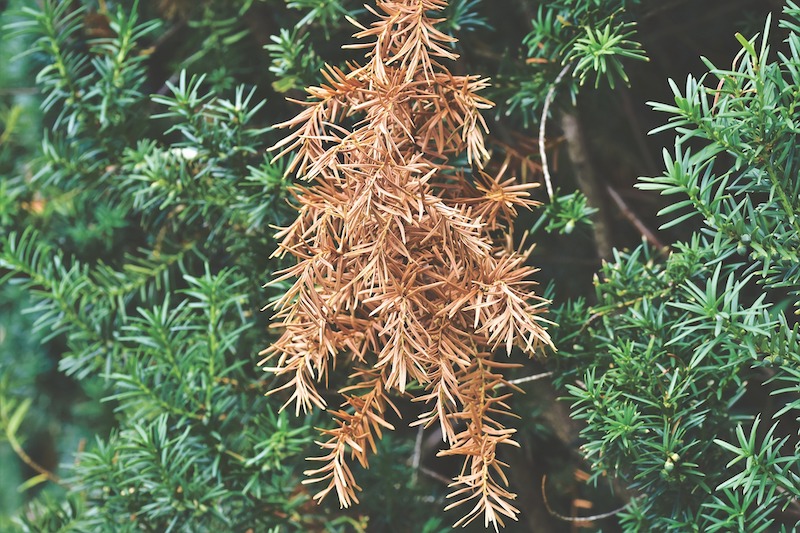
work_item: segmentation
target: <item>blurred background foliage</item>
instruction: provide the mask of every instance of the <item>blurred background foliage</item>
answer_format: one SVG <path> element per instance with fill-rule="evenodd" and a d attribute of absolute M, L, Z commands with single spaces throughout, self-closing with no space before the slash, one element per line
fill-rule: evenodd
<path fill-rule="evenodd" d="M 446 482 L 456 466 L 434 458 L 441 440 L 433 431 L 399 430 L 385 438 L 369 470 L 359 473 L 362 504 L 342 511 L 331 501 L 317 507 L 301 482 L 317 421 L 277 412 L 282 399 L 262 397 L 272 385 L 255 367 L 256 355 L 269 341 L 268 314 L 257 311 L 281 290 L 260 287 L 280 265 L 271 260 L 274 228 L 292 217 L 283 163 L 272 163 L 266 149 L 281 137 L 269 127 L 294 115 L 305 86 L 320 83 L 319 67 L 357 59 L 359 51 L 341 49 L 355 30 L 345 17 L 370 20 L 361 2 L 348 0 L 160 0 L 148 2 L 100 0 L 8 0 L 0 3 L 0 227 L 4 236 L 0 264 L 0 529 L 34 531 L 447 531 L 457 516 L 443 512 Z M 558 352 L 535 362 L 516 356 L 512 379 L 554 371 L 553 377 L 519 384 L 528 393 L 514 398 L 521 448 L 507 453 L 523 516 L 509 531 L 654 531 L 695 527 L 722 531 L 793 527 L 797 500 L 780 496 L 752 529 L 725 521 L 749 508 L 733 496 L 704 506 L 702 468 L 689 467 L 676 483 L 672 473 L 680 460 L 707 458 L 703 467 L 722 475 L 740 431 L 762 415 L 761 439 L 782 404 L 769 394 L 780 386 L 746 387 L 754 375 L 776 379 L 798 365 L 792 292 L 797 286 L 795 248 L 769 249 L 764 260 L 740 227 L 735 240 L 721 242 L 699 216 L 662 229 L 657 213 L 677 201 L 634 186 L 640 176 L 657 177 L 663 173 L 662 148 L 673 144 L 673 132 L 646 135 L 669 119 L 646 102 L 675 102 L 670 77 L 682 91 L 687 74 L 702 77 L 711 65 L 736 72 L 744 64 L 737 32 L 749 38 L 763 31 L 767 13 L 781 13 L 781 0 L 450 0 L 442 27 L 459 39 L 454 73 L 490 76 L 492 169 L 507 163 L 519 179 L 543 182 L 537 193 L 544 206 L 521 217 L 515 228 L 533 233 L 538 279 L 553 302 Z M 693 330 L 676 347 L 666 341 L 691 327 L 689 299 L 739 293 L 743 303 L 726 301 L 728 316 L 739 313 L 752 338 L 786 335 L 774 346 L 753 344 L 760 365 L 752 371 L 750 359 L 714 359 L 698 368 L 693 389 L 665 361 L 692 363 L 705 337 Z M 780 275 L 763 303 L 761 288 L 747 282 L 755 267 L 735 262 L 741 243 L 768 276 Z M 551 200 L 544 185 L 539 140 L 543 107 L 551 102 L 545 145 L 555 192 Z M 668 416 L 645 392 L 677 391 L 686 402 Z M 785 410 L 776 448 L 793 450 L 798 436 Z M 717 420 L 686 420 L 697 404 L 724 414 Z M 628 504 L 623 514 L 587 522 L 558 519 L 602 513 Z M 723 165 L 760 168 L 730 150 L 717 157 Z M 421 407 L 401 398 L 397 402 L 409 422 Z M 672 298 L 668 291 L 689 282 L 700 292 Z M 782 51 L 791 26 L 783 26 L 770 39 Z M 688 438 L 664 428 L 664 422 L 690 425 Z M 792 463 L 782 460 L 779 470 L 792 488 Z M 747 342 L 733 333 L 719 353 Z M 628 447 L 627 439 L 656 447 L 656 452 Z M 681 184 L 656 180 L 650 188 L 661 191 Z M 700 133 L 681 146 L 702 150 Z M 722 326 L 702 334 L 720 337 Z M 769 188 L 751 193 L 773 197 Z M 789 227 L 784 240 L 798 239 Z"/>

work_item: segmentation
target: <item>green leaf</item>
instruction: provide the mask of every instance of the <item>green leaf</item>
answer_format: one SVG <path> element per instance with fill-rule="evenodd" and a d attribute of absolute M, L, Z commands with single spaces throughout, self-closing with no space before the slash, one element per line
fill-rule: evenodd
<path fill-rule="evenodd" d="M 750 41 L 745 38 L 741 33 L 737 32 L 735 35 L 736 38 L 743 47 L 751 57 L 757 61 L 758 55 L 754 47 Z"/>

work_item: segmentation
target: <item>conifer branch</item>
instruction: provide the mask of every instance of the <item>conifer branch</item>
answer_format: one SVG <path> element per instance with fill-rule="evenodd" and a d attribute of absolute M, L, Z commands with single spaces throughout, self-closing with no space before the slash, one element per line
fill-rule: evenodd
<path fill-rule="evenodd" d="M 363 41 L 350 47 L 367 50 L 365 66 L 350 65 L 348 73 L 331 66 L 322 71 L 327 84 L 308 89 L 309 99 L 296 117 L 277 126 L 292 131 L 272 148 L 279 157 L 296 154 L 288 169 L 308 184 L 294 188 L 298 219 L 278 233 L 278 256 L 293 256 L 298 262 L 278 273 L 273 283 L 294 280 L 283 296 L 274 304 L 276 325 L 283 328 L 283 335 L 262 353 L 266 370 L 290 380 L 273 392 L 287 390 L 297 413 L 326 405 L 313 383 L 327 380 L 334 364 L 358 365 L 349 385 L 339 390 L 346 397 L 341 409 L 332 413 L 338 426 L 324 431 L 322 467 L 306 472 L 310 482 L 327 483 L 314 498 L 320 500 L 335 489 L 342 508 L 357 502 L 358 487 L 346 461 L 348 453 L 364 467 L 382 431 L 394 427 L 384 419 L 393 389 L 403 394 L 413 381 L 426 389 L 417 399 L 432 405 L 413 425 L 439 424 L 450 449 L 442 453 L 464 457 L 464 467 L 452 484 L 453 507 L 472 501 L 474 506 L 458 524 L 465 524 L 483 515 L 485 524 L 496 527 L 517 516 L 498 447 L 516 442 L 495 415 L 508 413 L 507 394 L 495 395 L 494 389 L 507 382 L 498 371 L 510 365 L 494 362 L 491 351 L 502 345 L 509 353 L 516 344 L 531 356 L 551 344 L 542 315 L 546 302 L 535 294 L 526 253 L 515 251 L 491 236 L 494 229 L 510 232 L 518 209 L 534 207 L 529 191 L 538 184 L 524 184 L 503 176 L 505 165 L 495 177 L 482 170 L 489 156 L 483 140 L 488 128 L 480 112 L 494 105 L 478 94 L 489 82 L 476 76 L 454 76 L 440 61 L 458 58 L 447 46 L 455 40 L 439 30 L 431 15 L 447 6 L 444 0 L 377 1 L 377 22 L 355 34 Z M 452 161 L 463 153 L 472 168 L 455 167 Z M 355 390 L 367 390 L 363 395 L 348 394 Z"/>

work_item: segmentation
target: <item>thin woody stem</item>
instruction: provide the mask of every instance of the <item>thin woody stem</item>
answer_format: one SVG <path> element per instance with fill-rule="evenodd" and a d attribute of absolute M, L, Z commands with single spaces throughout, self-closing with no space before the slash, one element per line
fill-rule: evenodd
<path fill-rule="evenodd" d="M 572 66 L 572 62 L 564 66 L 554 81 L 551 85 L 545 98 L 539 132 L 539 148 L 543 174 L 545 183 L 550 201 L 552 202 L 554 198 L 554 192 L 545 148 L 546 128 L 546 122 L 550 106 L 555 94 L 555 89 Z"/>
<path fill-rule="evenodd" d="M 644 238 L 654 246 L 660 249 L 668 248 L 660 241 L 653 231 L 648 228 L 636 215 L 630 207 L 626 203 L 616 190 L 607 184 L 606 189 L 610 197 L 617 205 L 620 209 L 621 213 L 625 216 L 640 233 Z"/>
<path fill-rule="evenodd" d="M 418 473 L 420 466 L 421 459 L 422 445 L 424 433 L 424 426 L 420 425 L 418 428 L 415 443 L 414 451 L 412 459 L 411 465 L 413 469 L 412 480 L 412 484 L 416 484 Z"/>
<path fill-rule="evenodd" d="M 541 488 L 542 492 L 543 501 L 548 512 L 553 516 L 561 520 L 569 522 L 591 522 L 613 517 L 627 508 L 631 504 L 629 502 L 617 509 L 606 513 L 584 517 L 572 517 L 563 515 L 553 510 L 549 503 L 546 493 L 546 481 L 547 477 L 545 474 L 542 478 Z"/>
<path fill-rule="evenodd" d="M 547 372 L 539 374 L 524 377 L 508 381 L 509 384 L 516 385 L 529 382 L 535 381 L 553 376 L 555 372 Z"/>
<path fill-rule="evenodd" d="M 62 486 L 67 486 L 58 475 L 45 468 L 32 459 L 25 451 L 13 433 L 6 431 L 5 434 L 6 438 L 15 454 L 29 467 L 41 475 L 45 476 L 50 481 Z"/>

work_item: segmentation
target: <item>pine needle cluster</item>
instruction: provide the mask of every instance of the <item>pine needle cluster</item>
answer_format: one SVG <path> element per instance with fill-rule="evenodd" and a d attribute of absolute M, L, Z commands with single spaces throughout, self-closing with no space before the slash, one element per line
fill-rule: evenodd
<path fill-rule="evenodd" d="M 494 361 L 493 351 L 518 345 L 531 356 L 551 343 L 542 314 L 547 302 L 535 294 L 527 253 L 506 245 L 518 209 L 534 207 L 529 185 L 483 171 L 489 156 L 483 140 L 488 127 L 480 113 L 494 104 L 478 94 L 489 82 L 477 76 L 454 76 L 442 62 L 458 58 L 449 46 L 456 40 L 436 28 L 447 2 L 442 0 L 377 1 L 377 9 L 368 9 L 378 20 L 354 34 L 362 41 L 349 47 L 367 50 L 365 65 L 350 64 L 346 72 L 330 65 L 323 72 L 328 83 L 308 89 L 308 99 L 298 116 L 278 126 L 292 131 L 273 148 L 279 155 L 296 154 L 288 169 L 308 184 L 292 190 L 299 215 L 291 225 L 280 230 L 277 256 L 294 256 L 296 264 L 279 272 L 274 282 L 295 280 L 274 306 L 282 336 L 262 353 L 266 370 L 289 379 L 275 391 L 287 390 L 297 413 L 328 406 L 316 384 L 327 383 L 334 366 L 352 368 L 350 383 L 338 390 L 344 399 L 340 409 L 330 409 L 336 427 L 322 431 L 320 466 L 305 473 L 325 487 L 314 496 L 319 500 L 335 490 L 342 508 L 357 502 L 358 486 L 348 463 L 353 458 L 365 467 L 382 431 L 395 429 L 386 416 L 397 409 L 391 395 L 423 390 L 415 399 L 430 407 L 413 425 L 438 425 L 449 448 L 439 454 L 464 457 L 463 469 L 453 480 L 450 507 L 470 504 L 461 525 L 481 516 L 494 527 L 517 515 L 497 448 L 502 444 L 514 445 L 514 429 L 505 427 L 502 420 L 508 415 L 509 384 L 500 372 L 510 364 Z"/>

